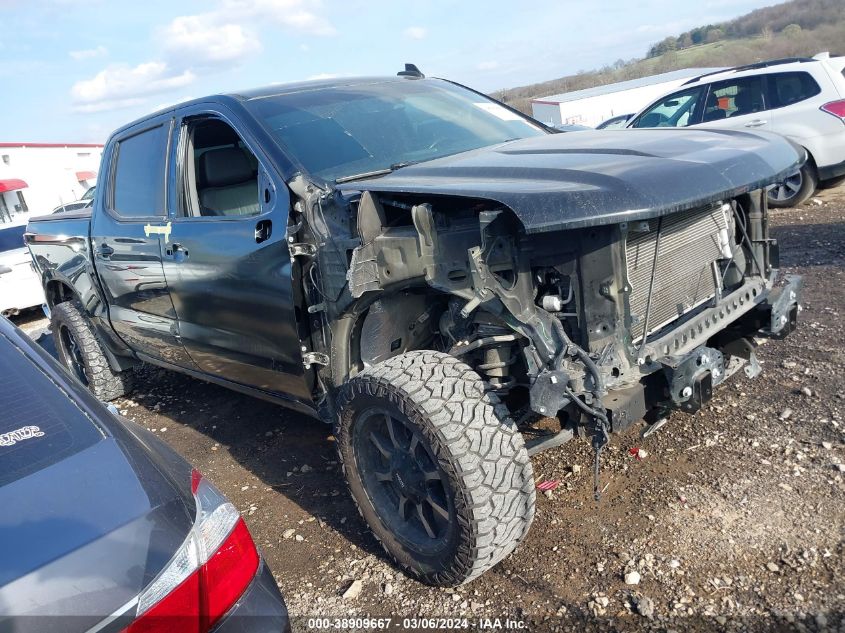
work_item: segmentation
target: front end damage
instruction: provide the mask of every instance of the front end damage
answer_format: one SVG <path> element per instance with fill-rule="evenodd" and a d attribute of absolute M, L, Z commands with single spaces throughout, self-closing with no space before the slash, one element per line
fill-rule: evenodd
<path fill-rule="evenodd" d="M 309 313 L 299 322 L 305 357 L 314 365 L 313 386 L 326 418 L 332 413 L 332 390 L 364 367 L 413 349 L 437 349 L 459 357 L 475 368 L 507 405 L 524 432 L 529 453 L 559 445 L 576 435 L 591 437 L 598 457 L 609 436 L 643 419 L 654 425 L 674 409 L 693 414 L 712 397 L 713 389 L 742 367 L 750 378 L 760 372 L 754 349 L 759 337 L 783 337 L 794 329 L 800 308 L 801 278 L 778 276 L 778 246 L 769 235 L 765 188 L 651 218 L 529 234 L 513 211 L 495 201 L 408 193 L 323 191 L 303 182 L 293 184 L 300 197 L 293 254 Z"/>

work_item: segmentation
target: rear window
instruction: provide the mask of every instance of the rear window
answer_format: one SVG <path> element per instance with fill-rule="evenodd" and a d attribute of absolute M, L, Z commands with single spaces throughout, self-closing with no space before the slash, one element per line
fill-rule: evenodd
<path fill-rule="evenodd" d="M 15 227 L 0 228 L 0 253 L 23 248 L 24 246 L 23 236 L 26 229 L 26 226 L 13 226 Z"/>
<path fill-rule="evenodd" d="M 43 469 L 95 444 L 104 437 L 99 429 L 44 373 L 4 336 L 0 334 L 0 440 L 0 487 Z"/>
<path fill-rule="evenodd" d="M 147 217 L 164 215 L 164 191 L 167 130 L 161 125 L 120 140 L 117 149 L 117 155 L 113 186 L 113 211 L 123 217 Z"/>
<path fill-rule="evenodd" d="M 768 77 L 770 101 L 773 107 L 784 107 L 810 98 L 819 94 L 821 89 L 812 76 L 805 72 L 774 73 Z"/>

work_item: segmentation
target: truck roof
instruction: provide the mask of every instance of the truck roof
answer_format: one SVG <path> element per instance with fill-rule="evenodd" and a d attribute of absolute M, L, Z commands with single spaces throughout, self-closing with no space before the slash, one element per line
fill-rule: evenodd
<path fill-rule="evenodd" d="M 269 85 L 261 87 L 238 91 L 217 93 L 174 104 L 150 113 L 125 124 L 114 131 L 112 135 L 133 127 L 145 121 L 190 104 L 223 102 L 230 101 L 242 102 L 274 96 L 298 92 L 367 84 L 407 81 L 409 77 L 391 76 L 360 76 L 326 79 L 319 79 Z"/>

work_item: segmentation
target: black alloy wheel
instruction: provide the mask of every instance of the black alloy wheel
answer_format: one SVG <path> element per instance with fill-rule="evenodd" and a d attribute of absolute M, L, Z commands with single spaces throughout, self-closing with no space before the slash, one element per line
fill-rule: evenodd
<path fill-rule="evenodd" d="M 88 386 L 89 382 L 85 370 L 85 363 L 81 348 L 73 334 L 67 326 L 63 324 L 59 328 L 57 335 L 57 343 L 61 348 L 60 356 L 67 370 L 85 386 Z"/>
<path fill-rule="evenodd" d="M 371 408 L 361 414 L 353 432 L 354 455 L 368 495 L 393 533 L 409 547 L 423 553 L 433 553 L 444 545 L 454 513 L 452 495 L 444 474 L 439 468 L 429 445 L 406 419 L 380 408 Z"/>

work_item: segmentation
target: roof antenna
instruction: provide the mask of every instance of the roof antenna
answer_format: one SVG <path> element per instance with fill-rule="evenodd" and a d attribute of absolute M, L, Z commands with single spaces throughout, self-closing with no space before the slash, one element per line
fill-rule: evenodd
<path fill-rule="evenodd" d="M 415 64 L 410 63 L 406 63 L 403 71 L 399 71 L 396 76 L 399 76 L 417 79 L 425 78 L 425 75 L 419 70 Z"/>

